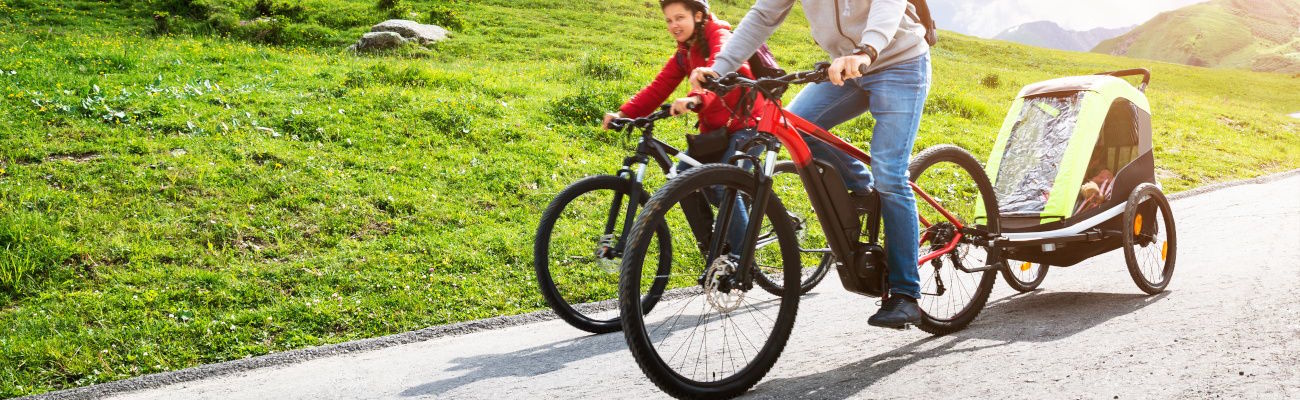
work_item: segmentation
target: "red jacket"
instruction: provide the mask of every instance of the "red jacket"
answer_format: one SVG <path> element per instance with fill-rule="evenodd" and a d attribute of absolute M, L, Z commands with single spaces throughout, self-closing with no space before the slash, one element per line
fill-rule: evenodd
<path fill-rule="evenodd" d="M 696 47 L 688 48 L 686 44 L 679 42 L 677 51 L 667 62 L 652 82 L 619 108 L 627 118 L 636 118 L 645 116 L 655 111 L 657 107 L 665 103 L 682 81 L 686 79 L 695 68 L 712 66 L 716 55 L 721 51 L 723 44 L 731 37 L 730 26 L 726 21 L 711 18 L 705 24 L 705 41 L 709 47 L 708 58 L 704 57 Z M 721 98 L 711 92 L 692 90 L 688 96 L 699 96 L 703 102 L 698 110 L 700 132 L 709 132 L 724 126 L 731 132 L 755 126 L 753 118 L 736 119 L 728 124 L 735 106 L 742 94 L 740 90 L 733 91 Z M 737 72 L 749 78 L 753 77 L 748 65 L 742 65 Z M 697 42 L 696 46 L 705 45 Z M 760 114 L 755 110 L 754 115 Z"/>

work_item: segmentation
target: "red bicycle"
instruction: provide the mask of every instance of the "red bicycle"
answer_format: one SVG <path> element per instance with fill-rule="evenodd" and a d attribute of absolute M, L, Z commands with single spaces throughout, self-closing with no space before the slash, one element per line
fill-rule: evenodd
<path fill-rule="evenodd" d="M 666 185 L 649 200 L 629 233 L 620 276 L 619 297 L 624 335 L 641 369 L 664 391 L 676 397 L 732 397 L 746 392 L 768 372 L 785 346 L 795 320 L 800 292 L 795 290 L 771 291 L 753 290 L 757 274 L 772 282 L 799 282 L 802 262 L 794 226 L 772 184 L 779 151 L 788 151 L 810 204 L 823 230 L 843 286 L 852 292 L 875 297 L 888 296 L 878 195 L 873 193 L 864 201 L 854 201 L 834 167 L 812 157 L 805 136 L 823 141 L 870 165 L 870 155 L 834 135 L 781 108 L 779 94 L 789 85 L 826 81 L 826 63 L 813 69 L 780 77 L 751 80 L 733 74 L 710 81 L 706 87 L 716 92 L 745 89 L 737 117 L 757 118 L 760 134 L 747 144 L 747 150 L 723 163 L 692 169 Z M 998 269 L 1003 265 L 995 242 L 999 235 L 997 200 L 985 171 L 972 155 L 959 147 L 946 145 L 930 148 L 915 156 L 909 167 L 922 227 L 919 240 L 923 319 L 920 329 L 933 334 L 945 334 L 965 328 L 985 305 Z M 642 263 L 654 232 L 683 198 L 719 187 L 724 192 L 709 242 L 698 256 L 681 258 L 666 275 L 657 276 L 686 294 L 642 316 Z M 745 239 L 739 249 L 731 249 L 726 240 L 728 229 L 745 229 Z M 750 213 L 748 227 L 727 226 L 732 212 Z M 760 233 L 775 234 L 779 246 L 756 247 Z M 746 158 L 753 163 L 752 170 L 741 168 Z M 778 105 L 755 109 L 756 102 Z M 771 110 L 751 116 L 754 109 Z M 863 307 L 864 320 L 871 311 Z"/>

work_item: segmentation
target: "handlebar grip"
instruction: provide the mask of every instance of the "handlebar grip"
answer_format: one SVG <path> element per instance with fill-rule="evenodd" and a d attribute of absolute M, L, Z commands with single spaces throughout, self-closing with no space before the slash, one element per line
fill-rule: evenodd
<path fill-rule="evenodd" d="M 613 130 L 617 131 L 623 129 L 634 121 L 633 119 L 625 118 L 616 118 L 618 119 L 611 120 L 609 124 L 607 129 Z"/>
<path fill-rule="evenodd" d="M 691 111 L 695 111 L 698 112 L 700 107 L 700 103 L 691 103 L 687 105 L 687 109 Z"/>
<path fill-rule="evenodd" d="M 865 64 L 859 66 L 859 73 L 865 76 L 868 72 L 869 70 L 869 66 Z"/>

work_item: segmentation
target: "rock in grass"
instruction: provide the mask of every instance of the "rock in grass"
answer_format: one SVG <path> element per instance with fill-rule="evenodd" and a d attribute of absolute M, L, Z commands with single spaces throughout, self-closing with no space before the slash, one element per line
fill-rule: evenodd
<path fill-rule="evenodd" d="M 370 32 L 365 34 L 359 39 L 357 43 L 349 47 L 348 50 L 361 52 L 388 49 L 399 47 L 407 41 L 399 34 L 394 32 Z"/>
<path fill-rule="evenodd" d="M 449 31 L 439 26 L 427 24 L 421 24 L 415 21 L 396 19 L 391 19 L 372 26 L 371 32 L 394 32 L 401 35 L 403 39 L 415 41 L 422 45 L 438 42 L 446 39 Z"/>

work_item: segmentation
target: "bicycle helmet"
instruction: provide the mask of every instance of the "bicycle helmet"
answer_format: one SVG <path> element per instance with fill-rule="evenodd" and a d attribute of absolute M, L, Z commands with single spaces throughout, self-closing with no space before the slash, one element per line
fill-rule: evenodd
<path fill-rule="evenodd" d="M 707 0 L 660 0 L 659 3 L 662 8 L 667 5 L 674 3 L 686 3 L 692 5 L 707 16 L 710 14 L 710 9 L 709 4 Z"/>

